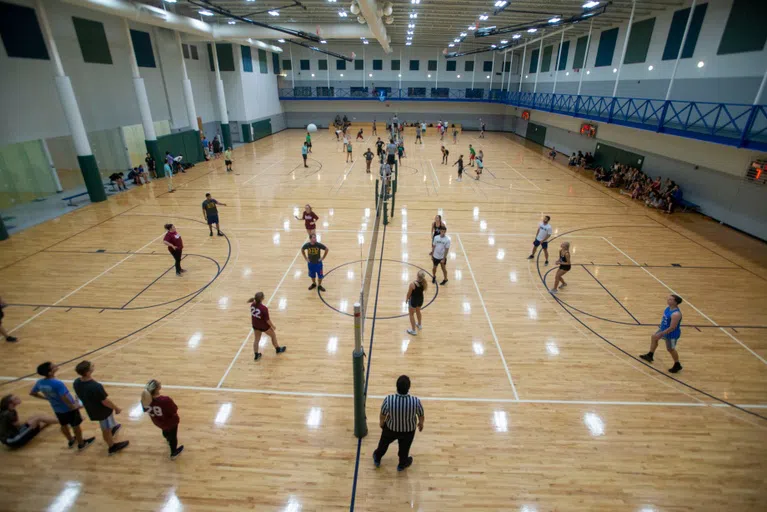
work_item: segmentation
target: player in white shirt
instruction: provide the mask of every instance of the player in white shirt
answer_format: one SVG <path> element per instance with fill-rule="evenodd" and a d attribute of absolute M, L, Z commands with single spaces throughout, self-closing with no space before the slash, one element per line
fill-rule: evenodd
<path fill-rule="evenodd" d="M 539 223 L 533 246 L 532 252 L 528 259 L 533 259 L 537 250 L 538 246 L 541 246 L 544 252 L 545 258 L 545 265 L 548 265 L 549 261 L 548 248 L 548 241 L 552 235 L 553 229 L 549 222 L 551 217 L 547 215 L 543 218 L 542 222 Z"/>
<path fill-rule="evenodd" d="M 444 280 L 439 284 L 446 285 L 448 281 L 446 268 L 447 256 L 451 243 L 450 238 L 445 235 L 447 227 L 443 225 L 439 228 L 440 234 L 433 238 L 431 255 L 433 263 L 433 269 L 432 274 L 433 276 L 432 283 L 436 283 L 437 266 L 441 264 Z"/>

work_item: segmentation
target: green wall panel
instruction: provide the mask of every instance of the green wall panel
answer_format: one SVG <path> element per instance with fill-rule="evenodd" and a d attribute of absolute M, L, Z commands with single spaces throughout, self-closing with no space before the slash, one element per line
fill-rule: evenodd
<path fill-rule="evenodd" d="M 156 68 L 156 64 L 151 41 L 150 34 L 147 32 L 130 29 L 130 33 L 136 59 L 139 67 Z"/>
<path fill-rule="evenodd" d="M 604 31 L 601 34 L 595 62 L 595 67 L 603 67 L 612 65 L 613 57 L 616 45 L 619 29 L 617 28 Z"/>
<path fill-rule="evenodd" d="M 546 127 L 541 125 L 536 124 L 528 121 L 525 137 L 530 140 L 542 146 L 545 144 L 546 131 Z"/>
<path fill-rule="evenodd" d="M 281 73 L 280 68 L 280 63 L 279 54 L 273 52 L 272 55 L 273 74 L 279 74 Z"/>
<path fill-rule="evenodd" d="M 558 63 L 557 70 L 561 71 L 566 69 L 567 62 L 569 53 L 570 41 L 564 41 L 558 53 Z"/>
<path fill-rule="evenodd" d="M 76 17 L 72 17 L 73 23 L 84 61 L 88 63 L 109 64 L 113 63 L 103 24 L 99 22 Z"/>
<path fill-rule="evenodd" d="M 219 70 L 222 72 L 227 71 L 235 71 L 233 48 L 231 43 L 216 43 L 216 48 L 218 59 Z M 207 45 L 209 60 L 210 70 L 214 72 L 214 67 L 212 50 L 210 42 Z"/>
<path fill-rule="evenodd" d="M 537 72 L 539 56 L 539 49 L 532 50 L 529 69 L 529 73 L 535 73 Z"/>
<path fill-rule="evenodd" d="M 588 36 L 584 36 L 577 39 L 576 47 L 573 64 L 573 69 L 580 69 L 584 67 L 587 48 L 588 42 Z"/>
<path fill-rule="evenodd" d="M 655 23 L 655 18 L 644 20 L 633 24 L 631 30 L 624 60 L 624 64 L 642 63 L 646 61 L 652 35 Z"/>
<path fill-rule="evenodd" d="M 265 120 L 257 121 L 252 123 L 253 133 L 253 140 L 256 141 L 272 134 L 271 119 L 263 119 Z"/>
<path fill-rule="evenodd" d="M 259 49 L 258 51 L 259 65 L 260 73 L 264 74 L 268 74 L 268 70 L 267 57 L 266 51 L 264 50 Z"/>
<path fill-rule="evenodd" d="M 623 150 L 619 148 L 602 143 L 598 143 L 594 154 L 595 166 L 600 166 L 604 168 L 608 168 L 616 162 L 620 164 L 632 166 L 641 170 L 645 157 L 639 154 Z"/>
<path fill-rule="evenodd" d="M 253 67 L 251 49 L 249 46 L 243 46 L 240 46 L 241 50 L 242 63 L 244 72 L 253 72 Z"/>
<path fill-rule="evenodd" d="M 662 58 L 662 60 L 676 60 L 679 51 L 690 10 L 691 9 L 687 8 L 675 12 L 673 16 Z M 681 58 L 692 58 L 696 45 L 704 19 L 708 4 L 696 5 L 682 52 Z"/>
<path fill-rule="evenodd" d="M 541 72 L 549 72 L 551 68 L 552 54 L 553 50 L 553 46 L 544 47 L 541 68 Z"/>
<path fill-rule="evenodd" d="M 767 41 L 767 31 L 765 27 L 767 23 L 767 0 L 734 0 L 717 53 L 719 55 L 731 54 L 756 51 L 761 51 Z"/>
<path fill-rule="evenodd" d="M 49 56 L 35 12 L 33 8 L 18 5 L 4 2 L 0 2 L 0 34 L 8 57 L 49 60 Z"/>

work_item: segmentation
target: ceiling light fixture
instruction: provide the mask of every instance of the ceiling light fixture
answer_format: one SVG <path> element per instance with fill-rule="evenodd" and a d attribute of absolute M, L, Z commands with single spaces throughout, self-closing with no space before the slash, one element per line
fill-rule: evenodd
<path fill-rule="evenodd" d="M 529 33 L 533 33 L 537 32 L 537 28 L 531 28 L 526 31 Z"/>
<path fill-rule="evenodd" d="M 227 23 L 230 25 L 235 25 L 236 23 L 237 22 L 233 20 L 229 20 Z"/>
<path fill-rule="evenodd" d="M 469 32 L 470 31 L 474 31 L 476 30 L 476 26 L 472 25 L 468 27 Z"/>
<path fill-rule="evenodd" d="M 269 12 L 268 10 L 268 14 L 275 17 L 280 15 L 278 11 L 274 10 L 270 10 Z"/>
<path fill-rule="evenodd" d="M 321 40 L 320 43 L 323 44 L 327 44 L 327 41 L 325 40 Z"/>
<path fill-rule="evenodd" d="M 167 3 L 176 3 L 177 0 L 163 0 Z"/>
<path fill-rule="evenodd" d="M 507 44 L 508 42 L 508 40 L 501 40 L 500 43 L 503 44 Z"/>
<path fill-rule="evenodd" d="M 408 26 L 408 28 L 415 28 L 415 24 L 413 23 L 409 23 Z"/>
<path fill-rule="evenodd" d="M 411 41 L 413 39 L 412 36 L 407 36 L 406 40 L 407 39 L 409 41 Z"/>
<path fill-rule="evenodd" d="M 491 48 L 497 48 L 497 45 L 493 44 L 492 43 Z"/>
<path fill-rule="evenodd" d="M 650 65 L 648 68 L 649 71 L 652 71 L 654 68 L 654 66 Z"/>
<path fill-rule="evenodd" d="M 416 19 L 418 16 L 418 14 L 416 13 L 410 13 L 409 16 L 410 19 Z"/>
<path fill-rule="evenodd" d="M 420 4 L 420 0 L 411 0 L 411 4 Z"/>
<path fill-rule="evenodd" d="M 558 23 L 562 20 L 561 19 L 560 17 L 554 17 L 550 19 L 549 18 L 548 23 L 553 24 Z"/>
<path fill-rule="evenodd" d="M 406 46 L 408 46 L 412 45 L 412 42 L 408 41 L 407 43 L 406 41 Z"/>
<path fill-rule="evenodd" d="M 414 33 L 414 31 L 412 31 L 408 30 L 407 33 L 409 35 L 413 35 Z"/>
<path fill-rule="evenodd" d="M 520 34 L 516 34 L 512 36 L 512 39 L 517 39 L 521 38 L 521 35 Z"/>
<path fill-rule="evenodd" d="M 458 43 L 459 43 L 462 41 L 458 38 L 457 38 L 453 40 L 453 42 Z"/>
<path fill-rule="evenodd" d="M 461 34 L 460 32 L 460 37 L 466 37 L 468 34 L 466 32 L 462 32 Z"/>
<path fill-rule="evenodd" d="M 280 43 L 284 43 L 286 42 L 285 39 L 278 39 L 279 44 Z"/>
<path fill-rule="evenodd" d="M 364 39 L 363 44 L 368 45 L 369 43 L 366 39 L 365 41 Z"/>
<path fill-rule="evenodd" d="M 505 7 L 508 3 L 507 1 L 503 0 L 497 0 L 494 5 L 499 8 Z"/>
<path fill-rule="evenodd" d="M 704 61 L 700 61 L 697 63 L 697 67 L 699 68 L 703 68 L 705 64 Z"/>
<path fill-rule="evenodd" d="M 199 14 L 205 16 L 213 16 L 214 14 L 213 12 L 203 9 L 202 9 L 198 11 Z"/>
<path fill-rule="evenodd" d="M 589 1 L 585 3 L 584 3 L 582 7 L 586 9 L 590 9 L 595 7 L 599 5 L 600 2 L 598 1 Z"/>
<path fill-rule="evenodd" d="M 343 18 L 345 18 L 349 15 L 348 14 L 345 10 L 342 10 L 338 12 L 338 15 Z"/>
<path fill-rule="evenodd" d="M 485 14 L 481 15 L 480 14 L 479 19 L 480 21 L 484 21 L 488 20 L 489 16 Z"/>
<path fill-rule="evenodd" d="M 455 47 L 455 44 L 454 43 L 450 43 L 449 45 L 448 43 L 448 47 Z"/>
<path fill-rule="evenodd" d="M 458 77 L 456 78 L 459 78 L 460 80 L 461 76 L 460 74 L 456 76 Z"/>

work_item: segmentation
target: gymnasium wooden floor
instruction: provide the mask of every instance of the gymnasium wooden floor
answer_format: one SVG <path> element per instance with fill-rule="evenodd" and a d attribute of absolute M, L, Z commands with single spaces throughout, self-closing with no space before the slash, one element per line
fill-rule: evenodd
<path fill-rule="evenodd" d="M 765 245 L 695 214 L 662 215 L 543 157 L 541 150 L 507 134 L 463 134 L 450 159 L 473 144 L 486 152 L 486 171 L 481 181 L 455 181 L 455 168 L 441 165 L 438 139 L 431 132 L 421 147 L 408 144 L 392 220 L 380 230 L 369 314 L 377 320 L 368 319 L 365 341 L 369 364 L 368 435 L 359 445 L 353 434 L 352 370 L 353 324 L 349 315 L 358 294 L 374 218 L 374 179 L 365 173 L 362 152 L 375 141 L 355 144 L 355 164 L 347 164 L 332 134 L 316 133 L 308 170 L 301 166 L 302 131 L 288 130 L 235 151 L 234 173 L 226 174 L 221 160 L 199 165 L 173 180 L 179 190 L 169 195 L 162 180 L 29 229 L 0 244 L 0 293 L 9 304 L 4 323 L 21 341 L 0 345 L 1 391 L 22 396 L 21 415 L 51 411 L 46 403 L 27 397 L 36 365 L 46 360 L 65 362 L 59 376 L 71 386 L 74 364 L 87 356 L 114 401 L 124 408 L 120 438 L 132 441 L 126 451 L 109 458 L 102 440 L 80 455 L 69 451 L 55 426 L 20 451 L 1 453 L 0 510 L 324 511 L 353 509 L 368 511 L 574 511 L 763 510 L 767 494 L 767 322 L 764 317 L 767 253 Z M 426 426 L 413 443 L 414 466 L 397 474 L 395 446 L 376 471 L 370 458 L 378 439 L 377 410 L 402 373 L 409 375 L 426 411 Z M 448 285 L 428 289 L 423 332 L 409 337 L 403 304 L 408 284 L 420 267 L 430 270 L 430 223 L 441 209 L 452 239 Z M 162 434 L 137 407 L 142 385 L 155 377 L 180 406 L 182 457 L 171 463 Z M 542 259 L 526 260 L 541 215 L 551 215 L 557 241 L 571 241 L 574 266 L 565 289 L 555 298 L 546 291 L 554 277 Z M 682 373 L 669 377 L 670 358 L 661 346 L 652 368 L 635 357 L 647 350 L 671 289 L 683 297 Z M 316 209 L 321 241 L 329 247 L 324 295 L 309 291 L 306 265 L 298 254 L 306 233 L 293 214 L 308 202 Z M 248 296 L 264 291 L 280 340 L 289 350 L 278 358 L 268 346 L 261 362 L 252 362 Z M 184 238 L 187 274 L 177 279 L 161 239 L 165 222 L 174 222 Z M 206 191 L 229 206 L 219 208 L 225 237 L 209 238 L 200 207 Z M 97 425 L 86 421 L 85 433 L 97 435 Z"/>

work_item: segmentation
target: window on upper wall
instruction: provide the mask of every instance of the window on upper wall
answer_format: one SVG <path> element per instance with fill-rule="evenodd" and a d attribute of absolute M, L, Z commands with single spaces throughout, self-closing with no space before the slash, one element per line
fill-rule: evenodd
<path fill-rule="evenodd" d="M 400 60 L 393 60 L 395 59 L 391 60 L 391 70 L 394 71 L 400 71 Z"/>
<path fill-rule="evenodd" d="M 588 42 L 588 36 L 584 36 L 577 39 L 575 53 L 573 63 L 573 69 L 582 69 L 585 65 L 585 60 Z"/>
<path fill-rule="evenodd" d="M 364 70 L 364 61 L 361 59 L 356 59 L 354 62 L 354 69 L 357 70 Z"/>
<path fill-rule="evenodd" d="M 642 63 L 646 61 L 655 22 L 655 18 L 641 21 L 632 24 L 631 31 L 626 49 L 624 64 Z"/>
<path fill-rule="evenodd" d="M 472 60 L 468 60 L 464 62 L 464 71 L 467 72 L 473 72 L 474 70 L 474 61 Z"/>
<path fill-rule="evenodd" d="M 49 60 L 49 56 L 35 12 L 33 8 L 10 3 L 0 2 L 0 34 L 8 57 Z"/>
<path fill-rule="evenodd" d="M 264 74 L 268 74 L 268 70 L 267 55 L 265 50 L 263 50 L 259 49 L 258 51 L 259 65 L 260 73 Z"/>
<path fill-rule="evenodd" d="M 190 53 L 189 46 L 186 44 L 182 44 L 182 52 L 185 59 L 190 59 Z"/>
<path fill-rule="evenodd" d="M 537 73 L 539 56 L 539 49 L 532 50 L 530 62 L 529 73 Z"/>
<path fill-rule="evenodd" d="M 544 47 L 543 52 L 541 67 L 541 72 L 549 72 L 551 67 L 552 54 L 553 50 L 553 46 Z"/>
<path fill-rule="evenodd" d="M 675 60 L 678 55 L 687 22 L 690 12 L 690 8 L 686 8 L 675 12 L 670 26 L 662 58 L 662 60 Z M 700 4 L 695 7 L 683 48 L 681 56 L 682 59 L 691 58 L 694 52 L 704 19 L 708 4 Z"/>
<path fill-rule="evenodd" d="M 232 44 L 228 43 L 216 43 L 216 50 L 218 57 L 219 70 L 223 72 L 228 71 L 235 71 L 233 51 Z M 214 64 L 211 44 L 209 43 L 207 46 L 209 60 L 210 70 L 214 72 Z"/>
<path fill-rule="evenodd" d="M 419 71 L 420 63 L 420 61 L 418 60 L 410 60 L 409 65 L 409 70 L 412 71 Z"/>
<path fill-rule="evenodd" d="M 305 71 L 311 70 L 310 69 L 310 60 L 302 60 L 304 59 L 300 60 L 300 70 Z"/>
<path fill-rule="evenodd" d="M 281 71 L 280 70 L 280 62 L 279 55 L 276 53 L 272 53 L 272 58 L 273 70 L 274 74 L 275 74 L 279 75 Z"/>
<path fill-rule="evenodd" d="M 449 71 L 456 71 L 457 66 L 457 62 L 454 60 L 447 60 L 446 63 L 446 70 Z"/>
<path fill-rule="evenodd" d="M 103 23 L 86 19 L 76 17 L 72 17 L 75 30 L 83 58 L 84 62 L 88 63 L 109 64 L 113 63 L 106 36 Z"/>
<path fill-rule="evenodd" d="M 570 41 L 564 41 L 558 53 L 558 63 L 557 70 L 565 70 L 567 62 L 569 51 Z"/>
<path fill-rule="evenodd" d="M 373 62 L 373 70 L 378 71 L 382 70 L 382 60 L 378 59 L 374 59 Z"/>
<path fill-rule="evenodd" d="M 599 46 L 598 46 L 595 63 L 595 67 L 603 67 L 612 65 L 613 57 L 616 45 L 619 28 L 615 28 L 609 30 L 603 31 L 600 36 Z"/>
<path fill-rule="evenodd" d="M 428 60 L 428 71 L 437 71 L 438 61 L 436 60 Z"/>
<path fill-rule="evenodd" d="M 327 59 L 323 59 L 318 61 L 318 69 L 322 71 L 324 70 L 328 70 L 328 63 Z"/>
<path fill-rule="evenodd" d="M 134 49 L 134 53 L 138 67 L 156 68 L 155 58 L 153 52 L 150 36 L 148 32 L 141 31 L 130 29 L 130 34 Z"/>
<path fill-rule="evenodd" d="M 504 72 L 508 73 L 509 71 L 510 73 L 511 66 L 511 62 L 510 60 L 506 62 L 505 63 L 504 68 Z"/>
<path fill-rule="evenodd" d="M 337 59 L 336 62 L 336 70 L 346 70 L 346 61 L 342 59 Z"/>
<path fill-rule="evenodd" d="M 283 59 L 282 64 L 282 69 L 286 71 L 292 71 L 292 61 L 289 59 Z"/>
<path fill-rule="evenodd" d="M 190 52 L 191 54 L 192 60 L 199 60 L 199 56 L 198 49 L 196 45 L 189 45 Z"/>
<path fill-rule="evenodd" d="M 484 61 L 483 64 L 483 72 L 491 72 L 493 69 L 493 61 Z"/>
<path fill-rule="evenodd" d="M 765 20 L 767 20 L 767 3 L 763 0 L 734 0 L 716 55 L 722 55 L 756 51 L 761 51 L 764 47 L 767 40 L 767 30 L 765 30 Z"/>
<path fill-rule="evenodd" d="M 253 68 L 251 48 L 248 46 L 240 46 L 241 50 L 243 70 L 245 72 L 253 72 Z"/>

